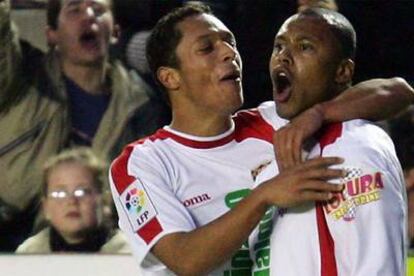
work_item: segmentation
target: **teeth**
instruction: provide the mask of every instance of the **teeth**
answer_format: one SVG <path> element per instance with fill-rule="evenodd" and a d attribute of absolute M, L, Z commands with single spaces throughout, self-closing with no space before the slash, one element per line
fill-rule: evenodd
<path fill-rule="evenodd" d="M 279 77 L 287 77 L 286 73 L 282 72 L 280 72 L 276 75 Z"/>

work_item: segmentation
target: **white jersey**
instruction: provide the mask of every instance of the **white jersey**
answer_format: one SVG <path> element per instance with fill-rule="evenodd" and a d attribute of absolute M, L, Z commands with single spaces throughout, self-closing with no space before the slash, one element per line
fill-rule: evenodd
<path fill-rule="evenodd" d="M 225 133 L 219 136 L 206 138 L 190 136 L 173 130 L 168 127 L 161 129 L 152 136 L 129 145 L 112 164 L 110 175 L 111 188 L 119 217 L 119 226 L 126 234 L 144 275 L 168 275 L 173 274 L 150 253 L 151 248 L 164 236 L 171 233 L 191 231 L 216 219 L 227 212 L 244 197 L 248 194 L 254 184 L 254 180 L 260 170 L 274 159 L 272 140 L 273 132 L 272 125 L 280 125 L 282 121 L 271 121 L 267 118 L 274 118 L 274 104 L 265 103 L 254 110 L 238 112 L 233 119 L 233 127 Z M 211 275 L 234 275 L 235 272 L 250 273 L 252 262 L 249 258 L 247 243 L 224 266 L 214 271 Z M 194 250 L 203 250 L 203 248 L 194 248 Z"/>
<path fill-rule="evenodd" d="M 406 200 L 404 180 L 399 162 L 396 156 L 392 141 L 381 129 L 363 120 L 354 120 L 331 125 L 325 129 L 318 143 L 311 151 L 309 158 L 320 156 L 339 156 L 344 158 L 346 162 L 338 166 L 347 169 L 348 175 L 338 182 L 345 183 L 345 191 L 329 202 L 312 204 L 295 208 L 279 209 L 275 212 L 270 248 L 270 275 L 297 276 L 337 275 L 344 276 L 358 276 L 379 275 L 390 276 L 405 275 L 406 241 Z M 274 162 L 257 177 L 257 184 L 273 176 L 278 172 Z M 255 254 L 254 249 L 251 254 Z"/>

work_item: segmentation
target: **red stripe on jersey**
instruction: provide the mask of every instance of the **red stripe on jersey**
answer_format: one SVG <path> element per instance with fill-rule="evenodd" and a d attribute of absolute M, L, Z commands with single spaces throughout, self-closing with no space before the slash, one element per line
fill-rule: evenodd
<path fill-rule="evenodd" d="M 272 144 L 273 131 L 274 133 L 273 127 L 267 122 L 262 117 L 257 109 L 251 109 L 253 110 L 240 111 L 234 117 L 236 134 L 235 132 L 235 141 L 239 142 L 249 138 L 255 138 L 265 140 Z"/>
<path fill-rule="evenodd" d="M 222 146 L 234 140 L 240 142 L 249 138 L 254 138 L 263 140 L 272 143 L 273 129 L 271 125 L 265 121 L 256 108 L 251 110 L 238 112 L 233 118 L 235 125 L 235 131 L 224 137 L 213 141 L 196 141 L 180 136 L 165 129 L 160 129 L 153 135 L 148 138 L 152 141 L 159 139 L 164 140 L 169 138 L 179 143 L 192 148 L 203 149 L 207 149 Z"/>
<path fill-rule="evenodd" d="M 136 232 L 139 237 L 143 239 L 146 243 L 147 244 L 149 244 L 157 235 L 163 231 L 163 230 L 157 218 L 155 217 L 152 219 Z"/>
<path fill-rule="evenodd" d="M 338 275 L 336 263 L 335 252 L 335 246 L 326 221 L 325 215 L 323 210 L 322 203 L 318 202 L 316 205 L 316 214 L 318 230 L 320 250 L 321 260 L 321 276 L 336 276 Z M 329 125 L 323 129 L 322 134 L 319 140 L 321 151 L 321 156 L 323 151 L 326 146 L 334 143 L 342 134 L 342 123 L 337 123 Z"/>
<path fill-rule="evenodd" d="M 128 161 L 135 144 L 142 142 L 140 140 L 136 142 L 127 146 L 123 151 L 120 156 L 117 157 L 113 162 L 111 168 L 111 173 L 112 179 L 117 190 L 119 195 L 121 195 L 135 179 L 134 177 L 128 174 L 128 168 L 127 170 Z"/>

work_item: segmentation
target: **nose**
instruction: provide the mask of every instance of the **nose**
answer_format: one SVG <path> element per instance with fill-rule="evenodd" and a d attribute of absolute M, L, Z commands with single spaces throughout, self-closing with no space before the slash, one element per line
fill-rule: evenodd
<path fill-rule="evenodd" d="M 79 202 L 79 198 L 75 197 L 73 194 L 69 194 L 71 195 L 68 195 L 67 199 L 66 197 L 67 204 L 72 205 L 77 205 Z"/>
<path fill-rule="evenodd" d="M 95 13 L 94 9 L 90 6 L 87 6 L 85 9 L 85 13 L 87 18 L 93 18 L 95 17 Z"/>
<path fill-rule="evenodd" d="M 291 65 L 292 63 L 292 57 L 290 49 L 287 47 L 285 47 L 277 53 L 277 58 L 279 62 L 287 65 Z"/>
<path fill-rule="evenodd" d="M 222 47 L 222 60 L 225 61 L 231 61 L 235 60 L 237 55 L 237 51 L 236 47 L 231 45 L 230 43 L 223 41 L 222 44 L 221 49 Z"/>
<path fill-rule="evenodd" d="M 92 6 L 88 5 L 85 3 L 84 3 L 81 8 L 81 16 L 82 20 L 87 21 L 85 22 L 90 22 L 95 21 L 96 17 L 96 15 L 95 11 Z"/>

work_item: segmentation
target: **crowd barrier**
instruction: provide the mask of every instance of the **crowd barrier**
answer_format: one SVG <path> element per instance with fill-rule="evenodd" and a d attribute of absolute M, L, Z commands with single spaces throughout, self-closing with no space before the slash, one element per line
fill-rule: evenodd
<path fill-rule="evenodd" d="M 139 276 L 136 262 L 131 255 L 117 255 L 71 254 L 53 255 L 0 255 L 0 274 L 3 276 L 87 276 L 123 276 L 127 275 L 134 276 Z M 409 257 L 408 264 L 407 276 L 414 276 L 414 257 Z"/>

